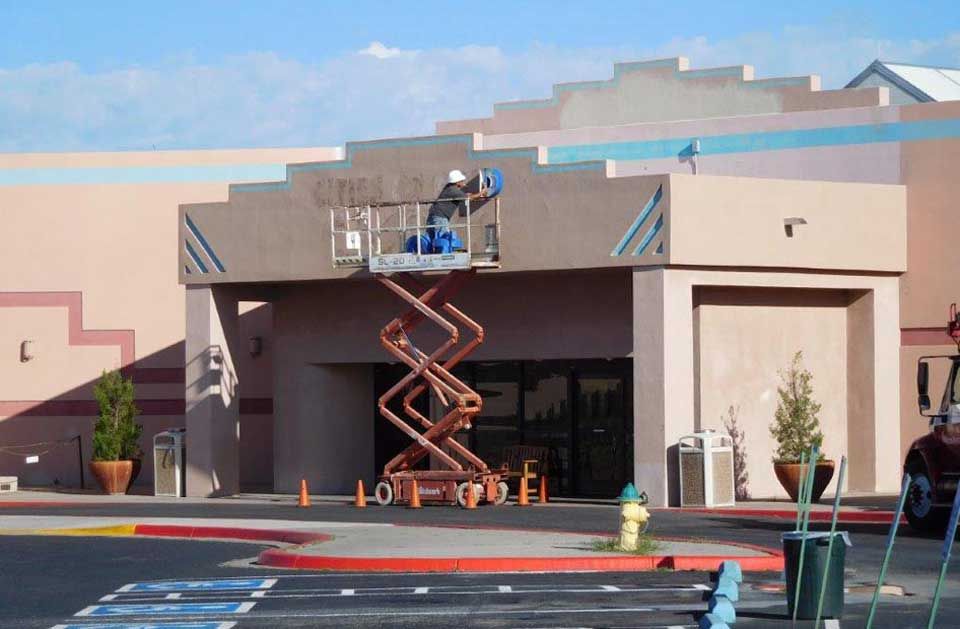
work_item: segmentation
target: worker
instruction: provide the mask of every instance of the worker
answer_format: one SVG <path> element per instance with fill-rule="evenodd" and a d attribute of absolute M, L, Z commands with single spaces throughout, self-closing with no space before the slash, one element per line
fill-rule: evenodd
<path fill-rule="evenodd" d="M 459 169 L 449 171 L 447 183 L 439 193 L 437 201 L 432 205 L 427 218 L 428 232 L 430 239 L 433 243 L 434 252 L 441 253 L 448 253 L 453 249 L 458 249 L 463 246 L 453 246 L 460 241 L 450 227 L 450 222 L 455 214 L 466 214 L 466 200 L 471 200 L 483 197 L 482 193 L 471 193 L 466 191 L 466 177 Z"/>

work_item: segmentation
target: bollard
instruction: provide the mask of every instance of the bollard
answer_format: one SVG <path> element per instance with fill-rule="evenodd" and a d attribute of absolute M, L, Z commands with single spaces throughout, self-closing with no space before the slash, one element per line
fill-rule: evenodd
<path fill-rule="evenodd" d="M 743 579 L 741 566 L 737 561 L 731 560 L 725 560 L 720 565 L 718 572 L 719 577 L 725 577 L 730 579 L 737 583 L 742 583 Z"/>
<path fill-rule="evenodd" d="M 310 507 L 311 505 L 310 499 L 307 487 L 307 483 L 305 479 L 301 479 L 298 501 L 297 507 Z"/>
<path fill-rule="evenodd" d="M 730 601 L 735 603 L 739 601 L 739 586 L 731 577 L 721 576 L 718 581 L 713 593 L 716 595 L 726 596 Z"/>
<path fill-rule="evenodd" d="M 367 506 L 364 488 L 362 480 L 358 480 L 357 485 L 354 506 L 358 508 L 364 508 Z"/>
<path fill-rule="evenodd" d="M 708 612 L 719 617 L 724 623 L 733 624 L 736 622 L 736 615 L 733 604 L 727 597 L 720 595 L 712 595 L 708 602 Z"/>
<path fill-rule="evenodd" d="M 729 625 L 721 618 L 717 614 L 708 613 L 701 617 L 698 625 L 698 629 L 730 629 Z"/>
<path fill-rule="evenodd" d="M 411 495 L 409 501 L 408 508 L 417 509 L 422 508 L 419 493 L 419 489 L 418 484 L 416 478 L 413 478 L 411 482 L 410 487 Z"/>

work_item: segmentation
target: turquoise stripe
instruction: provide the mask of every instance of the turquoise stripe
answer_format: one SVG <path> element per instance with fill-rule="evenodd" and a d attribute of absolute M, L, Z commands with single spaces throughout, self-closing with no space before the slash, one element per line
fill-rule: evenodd
<path fill-rule="evenodd" d="M 214 265 L 219 272 L 225 272 L 225 268 L 224 266 L 216 255 L 211 246 L 190 218 L 185 213 L 185 222 L 187 227 L 196 239 L 201 247 L 207 254 Z"/>
<path fill-rule="evenodd" d="M 627 230 L 620 241 L 611 252 L 609 256 L 613 257 L 621 255 L 631 240 L 658 204 L 662 196 L 662 184 L 651 197 L 633 222 Z"/>
<path fill-rule="evenodd" d="M 193 248 L 189 242 L 190 241 L 185 241 L 185 247 L 187 252 L 192 259 L 196 265 L 200 272 L 204 274 L 209 271 L 197 253 Z"/>
<path fill-rule="evenodd" d="M 644 236 L 637 248 L 633 251 L 632 256 L 641 256 L 661 229 L 663 224 L 663 215 L 661 214 L 648 232 Z"/>
<path fill-rule="evenodd" d="M 155 167 L 93 167 L 71 168 L 16 168 L 0 170 L 0 186 L 33 185 L 119 184 L 132 183 L 173 183 L 259 181 L 280 179 L 284 177 L 286 164 L 271 164 L 210 165 Z"/>
<path fill-rule="evenodd" d="M 297 173 L 324 170 L 351 169 L 353 156 L 359 151 L 389 148 L 404 148 L 414 146 L 461 144 L 468 145 L 467 158 L 473 161 L 496 159 L 511 159 L 524 158 L 530 160 L 533 174 L 542 174 L 592 170 L 603 171 L 606 167 L 605 161 L 594 161 L 586 160 L 582 163 L 547 164 L 541 165 L 537 163 L 537 150 L 529 148 L 473 150 L 473 134 L 459 134 L 418 138 L 400 139 L 358 143 L 348 143 L 346 147 L 346 158 L 342 160 L 288 165 L 285 180 L 260 183 L 244 183 L 230 185 L 230 193 L 241 192 L 261 192 L 289 190 L 293 175 Z"/>
<path fill-rule="evenodd" d="M 794 130 L 723 135 L 700 137 L 702 155 L 712 155 L 832 146 L 915 141 L 960 137 L 960 119 L 936 120 L 887 123 Z M 691 143 L 689 138 L 558 146 L 548 148 L 548 161 L 553 164 L 602 159 L 624 160 L 659 159 L 684 157 L 691 155 Z"/>

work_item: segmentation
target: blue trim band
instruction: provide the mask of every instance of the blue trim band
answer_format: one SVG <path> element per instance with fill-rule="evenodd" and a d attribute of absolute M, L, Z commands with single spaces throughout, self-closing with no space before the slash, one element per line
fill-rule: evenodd
<path fill-rule="evenodd" d="M 960 119 L 948 119 L 902 122 L 724 135 L 700 137 L 702 155 L 712 155 L 845 145 L 917 141 L 960 137 Z M 690 139 L 671 139 L 548 147 L 548 162 L 555 164 L 602 159 L 623 160 L 662 159 L 684 157 L 692 154 Z"/>
<path fill-rule="evenodd" d="M 644 236 L 637 248 L 633 251 L 632 255 L 637 256 L 642 255 L 646 249 L 661 230 L 663 223 L 663 215 L 661 214 L 648 232 Z"/>
<path fill-rule="evenodd" d="M 609 255 L 613 257 L 621 255 L 631 240 L 658 204 L 662 196 L 662 184 L 651 197 L 633 222 L 627 230 L 622 238 Z"/>
<path fill-rule="evenodd" d="M 189 216 L 190 215 L 185 214 L 185 223 L 190 232 L 192 233 L 201 247 L 209 257 L 216 268 L 219 272 L 225 272 L 225 268 L 209 244 L 200 231 L 192 221 Z"/>
<path fill-rule="evenodd" d="M 0 186 L 31 185 L 123 184 L 138 183 L 178 183 L 256 181 L 274 180 L 284 177 L 286 164 L 270 164 L 207 165 L 152 167 L 92 167 L 70 168 L 20 168 L 0 169 Z"/>
<path fill-rule="evenodd" d="M 208 273 L 208 270 L 199 256 L 188 241 L 185 241 L 185 248 L 188 254 L 196 265 L 202 275 Z"/>

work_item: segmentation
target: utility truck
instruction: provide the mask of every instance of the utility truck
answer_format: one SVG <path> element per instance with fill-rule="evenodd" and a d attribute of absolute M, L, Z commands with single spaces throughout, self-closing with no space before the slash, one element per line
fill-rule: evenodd
<path fill-rule="evenodd" d="M 960 353 L 951 355 L 923 356 L 918 359 L 917 377 L 918 403 L 921 415 L 929 417 L 930 431 L 912 443 L 905 458 L 904 471 L 912 477 L 905 505 L 905 514 L 912 528 L 922 531 L 936 531 L 944 529 L 960 478 Z M 936 412 L 931 412 L 931 401 L 928 392 L 932 364 L 938 374 L 947 374 L 940 404 Z M 960 349 L 960 318 L 956 304 L 952 304 L 946 331 Z"/>

